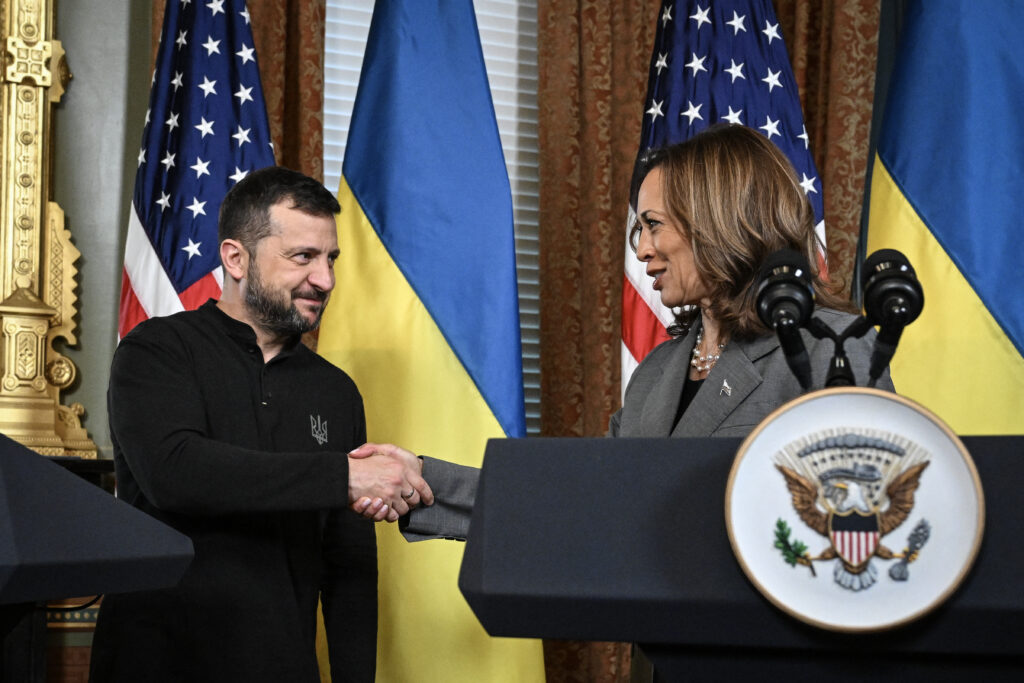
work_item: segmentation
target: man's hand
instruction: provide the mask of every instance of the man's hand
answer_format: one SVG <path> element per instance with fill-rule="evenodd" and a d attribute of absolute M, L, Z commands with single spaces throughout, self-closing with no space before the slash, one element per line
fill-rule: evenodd
<path fill-rule="evenodd" d="M 395 445 L 367 443 L 349 453 L 349 499 L 351 508 L 363 516 L 376 521 L 386 520 L 392 522 L 420 504 L 429 505 L 433 503 L 433 493 L 421 476 L 422 462 L 412 453 Z"/>

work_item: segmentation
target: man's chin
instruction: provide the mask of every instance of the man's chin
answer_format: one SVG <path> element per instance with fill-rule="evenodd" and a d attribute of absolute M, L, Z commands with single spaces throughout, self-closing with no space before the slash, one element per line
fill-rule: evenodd
<path fill-rule="evenodd" d="M 313 321 L 307 321 L 307 331 L 311 332 L 318 329 L 321 323 L 322 315 L 317 315 Z"/>
<path fill-rule="evenodd" d="M 320 324 L 325 306 L 321 304 L 313 310 L 308 310 L 304 311 L 300 310 L 299 316 L 302 320 L 307 331 L 312 331 L 317 329 Z"/>
<path fill-rule="evenodd" d="M 319 318 L 326 306 L 326 301 L 302 298 L 296 299 L 293 298 L 292 303 L 293 310 L 298 311 L 303 318 Z"/>

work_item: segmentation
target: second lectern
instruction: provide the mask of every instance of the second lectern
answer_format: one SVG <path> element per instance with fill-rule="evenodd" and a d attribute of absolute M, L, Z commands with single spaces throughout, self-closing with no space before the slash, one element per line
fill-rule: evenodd
<path fill-rule="evenodd" d="M 749 581 L 733 556 L 725 525 L 725 488 L 739 439 L 493 439 L 488 446 L 460 577 L 460 588 L 485 629 L 494 636 L 638 642 L 653 661 L 660 680 L 733 680 L 740 676 L 768 676 L 771 680 L 960 679 L 964 677 L 1019 678 L 1024 669 L 1024 595 L 1019 589 L 1024 520 L 1017 503 L 1024 476 L 1024 437 L 965 437 L 963 441 L 972 454 L 985 488 L 988 504 L 985 543 L 968 578 L 942 607 L 908 626 L 868 634 L 836 633 L 804 624 L 766 601 Z"/>

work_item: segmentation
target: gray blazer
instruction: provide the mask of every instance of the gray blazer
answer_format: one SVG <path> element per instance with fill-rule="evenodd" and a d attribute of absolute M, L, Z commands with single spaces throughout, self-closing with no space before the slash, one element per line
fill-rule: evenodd
<path fill-rule="evenodd" d="M 479 469 L 421 455 L 423 463 L 422 475 L 435 494 L 434 505 L 413 510 L 399 520 L 399 529 L 408 542 L 439 538 L 466 541 L 480 473 Z"/>
<path fill-rule="evenodd" d="M 672 425 L 679 403 L 697 333 L 695 325 L 686 335 L 663 343 L 650 353 L 635 371 L 627 388 L 622 408 L 611 419 L 608 435 L 615 437 L 670 437 L 746 436 L 772 411 L 804 393 L 787 365 L 776 336 L 763 336 L 750 342 L 730 342 L 674 429 Z M 442 538 L 466 539 L 480 470 L 425 457 L 423 475 L 435 494 L 434 506 L 414 510 L 399 523 L 403 533 L 409 541 Z M 831 340 L 817 340 L 804 330 L 803 337 L 811 362 L 813 387 L 822 389 L 834 346 Z M 875 334 L 872 329 L 864 338 L 847 340 L 844 347 L 858 385 L 866 384 L 871 351 Z M 828 309 L 818 309 L 814 314 L 838 333 L 854 320 L 854 316 Z M 893 391 L 893 386 L 887 368 L 877 383 L 878 388 Z"/>
<path fill-rule="evenodd" d="M 674 429 L 673 423 L 690 366 L 690 358 L 699 325 L 694 325 L 686 335 L 661 344 L 647 356 L 634 373 L 626 390 L 622 408 L 611 418 L 608 435 L 626 437 L 670 437 L 745 436 L 776 408 L 801 395 L 803 391 L 788 366 L 777 338 L 773 335 L 729 343 Z M 804 330 L 802 334 L 810 359 L 813 389 L 823 389 L 834 346 L 831 340 L 818 340 Z M 857 383 L 862 386 L 867 382 L 870 357 L 875 334 L 872 329 L 864 338 L 846 340 L 844 347 Z M 856 317 L 829 309 L 818 309 L 814 314 L 838 333 L 845 329 Z M 887 368 L 877 383 L 877 388 L 892 391 L 893 386 Z"/>

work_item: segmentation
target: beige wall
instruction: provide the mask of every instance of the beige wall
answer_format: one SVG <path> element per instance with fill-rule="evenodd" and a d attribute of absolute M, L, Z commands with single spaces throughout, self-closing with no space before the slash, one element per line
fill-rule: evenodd
<path fill-rule="evenodd" d="M 65 395 L 64 403 L 81 402 L 86 410 L 83 423 L 104 456 L 111 455 L 105 398 L 110 359 L 116 344 L 116 327 L 124 237 L 150 83 L 150 36 L 151 2 L 138 0 L 57 0 L 56 38 L 62 42 L 73 77 L 54 114 L 54 198 L 66 212 L 66 226 L 82 256 L 78 264 L 78 344 L 66 352 L 78 368 L 78 380 Z"/>

